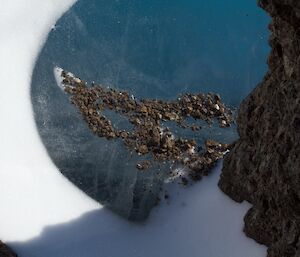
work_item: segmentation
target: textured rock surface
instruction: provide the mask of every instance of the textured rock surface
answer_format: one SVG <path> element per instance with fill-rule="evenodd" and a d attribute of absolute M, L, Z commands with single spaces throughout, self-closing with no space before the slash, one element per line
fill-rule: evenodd
<path fill-rule="evenodd" d="M 0 257 L 17 257 L 17 256 L 10 248 L 0 241 Z"/>
<path fill-rule="evenodd" d="M 247 235 L 260 243 L 268 245 L 268 257 L 283 257 L 300 256 L 300 0 L 260 0 L 258 4 L 271 15 L 272 19 L 270 26 L 271 33 L 270 42 L 272 49 L 268 62 L 269 70 L 262 83 L 244 100 L 239 109 L 238 124 L 238 131 L 241 138 L 236 142 L 232 151 L 226 156 L 223 170 L 219 184 L 220 188 L 233 199 L 240 202 L 244 200 L 250 201 L 253 205 L 245 217 L 245 225 L 244 230 Z"/>

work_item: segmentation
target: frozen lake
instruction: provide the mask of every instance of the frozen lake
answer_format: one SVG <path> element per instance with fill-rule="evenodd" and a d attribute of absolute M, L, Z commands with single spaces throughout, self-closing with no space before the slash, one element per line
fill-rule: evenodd
<path fill-rule="evenodd" d="M 57 87 L 53 73 L 53 67 L 58 66 L 72 72 L 86 81 L 100 83 L 104 85 L 127 91 L 138 98 L 153 98 L 167 100 L 173 100 L 181 93 L 215 92 L 220 94 L 224 102 L 232 107 L 237 107 L 241 101 L 261 79 L 266 70 L 265 60 L 269 50 L 266 42 L 268 35 L 267 29 L 268 17 L 251 1 L 184 1 L 180 0 L 166 1 L 142 1 L 135 0 L 113 1 L 83 1 L 78 1 L 53 27 L 36 63 L 32 78 L 31 95 L 35 117 L 40 135 L 53 162 L 66 177 L 90 196 L 121 215 L 132 220 L 145 220 L 157 200 L 166 174 L 170 170 L 166 165 L 162 167 L 156 166 L 142 174 L 135 167 L 139 159 L 137 155 L 130 155 L 119 140 L 110 141 L 94 136 L 83 121 L 78 111 L 69 101 L 67 96 Z M 207 137 L 231 144 L 237 137 L 235 127 L 224 130 L 215 126 L 210 129 L 204 129 L 195 135 L 197 142 L 202 143 Z M 122 128 L 123 122 L 120 118 L 114 121 Z M 185 133 L 185 137 L 192 136 Z"/>

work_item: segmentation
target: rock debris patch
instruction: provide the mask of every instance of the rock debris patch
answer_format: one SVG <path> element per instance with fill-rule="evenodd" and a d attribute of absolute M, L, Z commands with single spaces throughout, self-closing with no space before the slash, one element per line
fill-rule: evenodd
<path fill-rule="evenodd" d="M 229 127 L 233 122 L 232 111 L 222 103 L 221 98 L 218 94 L 209 93 L 207 94 L 191 94 L 187 93 L 180 95 L 175 101 L 166 101 L 154 99 L 144 99 L 138 100 L 127 92 L 118 90 L 93 83 L 89 85 L 84 81 L 76 77 L 72 74 L 63 70 L 59 70 L 62 81 L 62 87 L 66 93 L 70 96 L 70 100 L 79 110 L 84 120 L 93 133 L 98 136 L 110 140 L 121 139 L 128 151 L 133 152 L 140 156 L 147 156 L 149 160 L 142 160 L 136 164 L 136 168 L 141 171 L 145 171 L 150 168 L 153 162 L 169 162 L 178 164 L 187 168 L 187 176 L 194 180 L 200 180 L 213 166 L 217 160 L 223 157 L 230 147 L 228 144 L 223 144 L 210 139 L 205 140 L 205 149 L 198 145 L 195 139 L 176 137 L 169 127 L 164 126 L 164 122 L 171 121 L 175 122 L 178 126 L 184 129 L 190 129 L 192 133 L 199 133 L 201 127 L 195 124 L 190 125 L 186 123 L 187 118 L 192 118 L 196 121 L 201 120 L 210 125 L 216 120 L 221 128 Z M 116 128 L 111 120 L 104 115 L 104 110 L 110 110 L 123 116 L 128 120 L 133 127 L 131 130 L 121 130 Z M 187 184 L 187 179 L 182 177 L 184 184 Z M 174 174 L 170 171 L 170 176 Z"/>

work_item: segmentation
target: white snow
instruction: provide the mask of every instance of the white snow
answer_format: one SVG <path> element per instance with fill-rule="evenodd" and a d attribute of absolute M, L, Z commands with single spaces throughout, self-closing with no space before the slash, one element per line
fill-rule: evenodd
<path fill-rule="evenodd" d="M 59 17 L 72 6 L 75 0 L 0 0 L 0 112 L 0 239 L 13 245 L 21 257 L 33 256 L 40 257 L 97 257 L 155 257 L 174 257 L 262 257 L 266 255 L 266 249 L 248 238 L 242 233 L 243 217 L 249 206 L 245 204 L 237 204 L 221 193 L 217 186 L 220 165 L 213 175 L 194 186 L 187 189 L 179 189 L 169 184 L 172 197 L 169 204 L 163 203 L 155 209 L 147 223 L 143 225 L 131 224 L 114 215 L 86 196 L 64 178 L 50 160 L 38 135 L 34 121 L 30 99 L 30 88 L 31 76 L 36 58 L 51 29 Z"/>
<path fill-rule="evenodd" d="M 0 79 L 1 83 L 0 108 L 1 125 L 0 130 L 0 179 L 1 183 L 0 190 L 0 238 L 5 241 L 18 240 L 25 240 L 39 234 L 45 224 L 54 224 L 67 221 L 77 217 L 85 212 L 99 208 L 99 206 L 70 184 L 58 171 L 49 159 L 38 135 L 33 117 L 30 99 L 30 88 L 31 76 L 35 61 L 51 27 L 56 21 L 74 2 L 73 0 L 42 0 L 32 0 L 28 1 L 20 0 L 0 0 L 1 4 L 0 13 Z"/>
<path fill-rule="evenodd" d="M 63 70 L 62 68 L 56 66 L 56 68 L 55 66 L 53 72 L 56 82 L 60 89 L 64 91 L 63 76 L 62 78 L 61 74 Z"/>
<path fill-rule="evenodd" d="M 62 75 L 63 69 L 60 67 L 55 66 L 53 70 L 53 73 L 57 84 L 60 89 L 64 91 L 65 87 L 64 82 L 63 84 L 63 79 L 64 79 Z M 76 77 L 75 76 L 73 73 L 69 72 L 67 72 L 67 76 L 71 77 L 76 83 L 80 83 L 81 81 L 81 79 Z"/>

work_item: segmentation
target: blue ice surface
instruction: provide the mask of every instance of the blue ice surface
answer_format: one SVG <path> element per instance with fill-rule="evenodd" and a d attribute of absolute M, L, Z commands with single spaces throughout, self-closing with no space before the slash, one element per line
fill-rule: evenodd
<path fill-rule="evenodd" d="M 180 93 L 215 92 L 220 94 L 225 103 L 233 107 L 237 106 L 262 79 L 267 67 L 266 62 L 269 49 L 267 42 L 269 34 L 267 30 L 269 19 L 263 11 L 258 8 L 254 0 L 189 0 L 94 0 L 86 1 L 80 0 L 61 18 L 50 35 L 39 57 L 34 71 L 31 92 L 32 101 L 39 132 L 51 158 L 63 174 L 76 185 L 92 197 L 124 217 L 133 220 L 142 220 L 146 218 L 155 203 L 164 179 L 167 166 L 159 165 L 144 173 L 138 172 L 135 168 L 138 158 L 124 150 L 121 141 L 110 141 L 94 136 L 82 120 L 75 107 L 71 105 L 67 97 L 56 85 L 53 75 L 53 66 L 59 66 L 72 72 L 86 81 L 95 81 L 104 85 L 127 90 L 139 98 L 173 99 Z M 238 137 L 235 128 L 227 130 L 211 129 L 198 136 L 202 140 L 207 136 L 226 142 L 231 142 Z"/>

